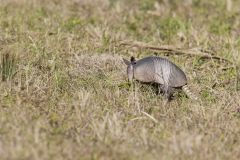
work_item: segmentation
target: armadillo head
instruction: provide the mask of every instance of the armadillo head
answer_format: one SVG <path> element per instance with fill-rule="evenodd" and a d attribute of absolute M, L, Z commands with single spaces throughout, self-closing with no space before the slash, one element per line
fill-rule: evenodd
<path fill-rule="evenodd" d="M 129 62 L 128 60 L 127 60 L 123 58 L 124 63 L 127 65 L 127 71 L 128 81 L 131 82 L 132 82 L 132 81 L 134 77 L 134 64 L 136 64 L 136 61 L 134 57 L 132 56 Z"/>

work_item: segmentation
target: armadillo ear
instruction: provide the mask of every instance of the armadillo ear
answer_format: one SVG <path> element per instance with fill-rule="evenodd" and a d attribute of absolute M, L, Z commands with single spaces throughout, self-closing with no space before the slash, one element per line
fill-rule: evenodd
<path fill-rule="evenodd" d="M 132 64 L 136 64 L 136 60 L 135 57 L 132 56 L 130 59 L 130 60 Z"/>
<path fill-rule="evenodd" d="M 135 57 L 131 56 L 131 57 L 130 61 L 133 62 L 137 61 L 136 60 Z"/>
<path fill-rule="evenodd" d="M 124 58 L 123 59 L 124 63 L 127 65 L 131 64 L 132 63 Z"/>

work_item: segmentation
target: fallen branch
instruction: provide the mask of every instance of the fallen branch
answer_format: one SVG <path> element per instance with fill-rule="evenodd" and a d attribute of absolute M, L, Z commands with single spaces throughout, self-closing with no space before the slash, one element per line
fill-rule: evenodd
<path fill-rule="evenodd" d="M 154 117 L 143 111 L 140 112 L 142 113 L 148 117 L 156 123 L 158 123 L 158 119 L 157 121 Z"/>
<path fill-rule="evenodd" d="M 158 47 L 142 43 L 138 42 L 128 43 L 129 42 L 124 42 L 120 44 L 121 47 L 121 45 L 134 47 L 146 49 L 157 51 L 161 51 L 167 53 L 169 53 L 177 55 L 182 55 L 195 56 L 199 56 L 200 58 L 207 59 L 214 59 L 227 62 L 231 64 L 233 64 L 234 63 L 229 60 L 219 56 L 211 55 L 214 54 L 210 51 L 205 50 L 196 48 L 185 49 L 173 47 L 171 46 L 162 46 Z"/>

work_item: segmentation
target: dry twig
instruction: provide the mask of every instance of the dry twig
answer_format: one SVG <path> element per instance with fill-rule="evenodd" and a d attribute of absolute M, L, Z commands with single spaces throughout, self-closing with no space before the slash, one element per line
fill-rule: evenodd
<path fill-rule="evenodd" d="M 214 59 L 226 62 L 232 64 L 234 63 L 231 61 L 222 57 L 216 56 L 212 54 L 215 54 L 211 51 L 201 49 L 197 48 L 193 48 L 187 49 L 178 48 L 171 46 L 162 46 L 158 47 L 154 46 L 139 42 L 135 42 L 131 43 L 127 42 L 124 42 L 120 44 L 120 45 L 136 47 L 146 49 L 157 51 L 161 51 L 167 53 L 169 53 L 177 55 L 182 55 L 195 56 L 199 56 L 200 58 L 209 59 Z"/>
<path fill-rule="evenodd" d="M 142 113 L 148 117 L 156 123 L 158 123 L 158 122 L 154 117 L 143 111 L 140 112 Z"/>

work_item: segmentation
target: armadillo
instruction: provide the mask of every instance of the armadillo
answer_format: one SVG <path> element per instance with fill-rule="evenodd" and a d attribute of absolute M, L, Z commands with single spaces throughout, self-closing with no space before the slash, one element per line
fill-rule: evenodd
<path fill-rule="evenodd" d="M 181 88 L 187 96 L 191 99 L 198 100 L 198 97 L 191 93 L 191 92 L 188 87 L 187 83 L 187 79 L 185 73 L 176 65 L 172 62 L 165 58 L 161 57 L 153 56 L 149 56 L 151 57 L 146 57 L 137 61 L 136 61 L 134 57 L 131 57 L 130 61 L 127 60 L 123 58 L 124 62 L 127 66 L 127 72 L 128 80 L 131 82 L 135 79 L 139 81 L 144 82 L 156 83 L 160 85 L 165 97 L 169 100 L 172 94 L 174 88 Z"/>

